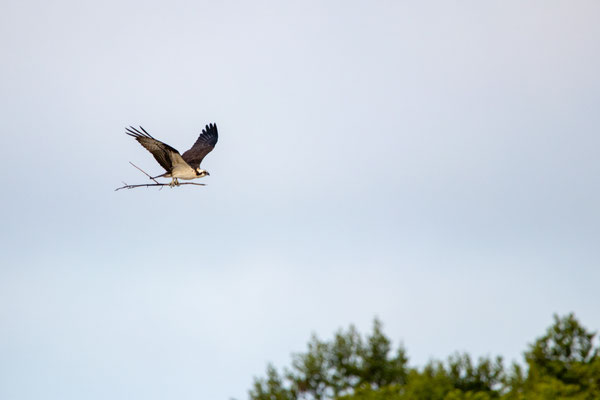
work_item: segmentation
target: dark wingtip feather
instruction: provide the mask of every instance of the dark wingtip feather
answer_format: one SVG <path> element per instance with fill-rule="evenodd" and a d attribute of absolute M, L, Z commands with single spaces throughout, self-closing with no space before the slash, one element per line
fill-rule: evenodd
<path fill-rule="evenodd" d="M 138 135 L 131 129 L 129 129 L 133 127 L 125 127 L 126 134 L 133 137 L 137 137 Z"/>
<path fill-rule="evenodd" d="M 217 132 L 217 128 L 216 123 L 208 123 L 210 124 L 206 125 L 203 131 L 203 133 L 212 134 L 214 131 L 215 135 Z"/>
<path fill-rule="evenodd" d="M 127 127 L 125 129 L 127 134 L 134 137 L 138 138 L 143 137 L 154 139 L 151 135 L 146 132 L 142 126 L 138 127 L 140 128 L 142 132 L 136 128 L 132 126 Z"/>
<path fill-rule="evenodd" d="M 146 130 L 145 132 L 145 129 L 141 126 L 138 127 L 149 137 L 154 139 L 149 133 L 148 134 Z"/>

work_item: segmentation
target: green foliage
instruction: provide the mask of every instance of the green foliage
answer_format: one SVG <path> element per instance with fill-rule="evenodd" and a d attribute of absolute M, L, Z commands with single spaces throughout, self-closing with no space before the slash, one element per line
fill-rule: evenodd
<path fill-rule="evenodd" d="M 341 330 L 337 332 L 333 340 L 329 342 L 321 341 L 314 335 L 308 345 L 308 352 L 293 355 L 292 370 L 287 375 L 290 386 L 301 398 L 318 400 L 337 397 L 353 391 L 356 387 L 368 385 L 379 388 L 395 383 L 401 383 L 405 380 L 407 359 L 404 350 L 401 346 L 394 357 L 390 357 L 391 347 L 391 341 L 383 334 L 381 323 L 375 319 L 372 333 L 364 340 L 353 325 L 345 332 Z"/>
<path fill-rule="evenodd" d="M 536 340 L 525 354 L 525 358 L 529 368 L 527 377 L 519 387 L 512 388 L 513 395 L 516 391 L 522 397 L 510 397 L 521 399 L 571 399 L 575 400 L 600 399 L 600 361 L 599 348 L 594 348 L 593 341 L 596 333 L 589 332 L 578 322 L 572 313 L 564 317 L 554 316 L 554 324 L 547 330 L 546 334 Z"/>
<path fill-rule="evenodd" d="M 402 345 L 393 353 L 391 341 L 384 335 L 381 322 L 375 319 L 371 334 L 364 339 L 352 325 L 347 331 L 339 330 L 331 341 L 321 341 L 314 335 L 309 342 L 307 352 L 293 355 L 292 368 L 281 375 L 273 366 L 268 365 L 266 378 L 255 379 L 253 389 L 249 392 L 251 400 L 490 400 L 600 400 L 600 349 L 594 346 L 595 334 L 587 331 L 575 318 L 573 313 L 561 318 L 554 316 L 554 323 L 544 335 L 531 344 L 525 354 L 526 368 L 514 363 L 509 370 L 505 369 L 501 357 L 492 358 L 479 358 L 475 363 L 468 354 L 453 354 L 446 362 L 432 361 L 421 369 L 408 367 L 408 358 Z"/>
<path fill-rule="evenodd" d="M 402 384 L 406 381 L 407 370 L 406 366 L 408 361 L 404 348 L 401 345 L 394 358 L 390 358 L 391 346 L 390 340 L 383 334 L 381 321 L 375 320 L 372 334 L 368 339 L 366 345 L 360 350 L 361 360 L 361 384 L 369 384 L 379 388 L 396 383 Z"/>
<path fill-rule="evenodd" d="M 361 357 L 363 350 L 362 338 L 354 326 L 351 326 L 347 332 L 339 331 L 336 333 L 333 341 L 329 347 L 329 359 L 334 371 L 331 377 L 331 383 L 336 396 L 349 390 L 354 387 L 360 382 L 364 375 L 362 371 L 362 361 Z"/>
<path fill-rule="evenodd" d="M 554 378 L 568 385 L 578 385 L 586 388 L 592 384 L 587 368 L 598 359 L 598 349 L 593 349 L 593 339 L 595 334 L 586 331 L 575 318 L 572 313 L 567 316 L 562 318 L 554 316 L 555 322 L 553 326 L 548 329 L 546 334 L 534 343 L 526 354 L 526 359 L 533 377 L 545 377 Z"/>
<path fill-rule="evenodd" d="M 375 389 L 369 386 L 366 386 L 357 388 L 354 394 L 341 397 L 338 398 L 338 400 L 350 400 L 348 399 L 357 400 L 400 400 L 404 399 L 399 385 L 390 385 L 381 388 Z"/>
<path fill-rule="evenodd" d="M 308 345 L 308 352 L 304 354 L 298 354 L 294 356 L 293 365 L 294 371 L 288 374 L 288 378 L 292 383 L 294 388 L 300 393 L 317 400 L 324 398 L 333 389 L 333 395 L 337 394 L 336 388 L 332 383 L 332 371 L 329 354 L 329 344 L 322 342 L 314 335 Z"/>
<path fill-rule="evenodd" d="M 487 358 L 480 358 L 477 364 L 473 365 L 470 356 L 467 354 L 460 355 L 458 354 L 451 357 L 448 362 L 448 374 L 451 380 L 453 387 L 463 392 L 479 392 L 486 393 L 493 398 L 499 397 L 499 390 L 504 379 L 504 368 L 502 362 L 502 357 L 497 357 L 494 362 Z"/>
<path fill-rule="evenodd" d="M 383 333 L 381 322 L 375 319 L 372 333 L 364 339 L 352 325 L 347 331 L 339 330 L 332 341 L 323 341 L 313 335 L 309 342 L 307 351 L 293 356 L 291 370 L 285 372 L 283 379 L 271 365 L 267 371 L 267 379 L 255 379 L 253 388 L 250 392 L 250 399 L 256 400 L 302 399 L 315 400 L 335 398 L 354 392 L 357 387 L 381 388 L 394 384 L 403 384 L 408 373 L 406 352 L 401 346 L 393 356 L 391 342 Z"/>
<path fill-rule="evenodd" d="M 292 400 L 296 399 L 296 395 L 290 390 L 284 387 L 283 381 L 274 367 L 270 363 L 267 368 L 267 379 L 255 379 L 253 387 L 250 391 L 250 398 L 254 399 L 269 400 Z"/>
<path fill-rule="evenodd" d="M 434 362 L 432 361 L 424 367 L 421 372 L 416 369 L 412 369 L 408 378 L 407 383 L 403 389 L 404 396 L 399 399 L 409 399 L 445 400 L 446 395 L 453 389 L 452 385 L 444 366 L 441 362 Z"/>

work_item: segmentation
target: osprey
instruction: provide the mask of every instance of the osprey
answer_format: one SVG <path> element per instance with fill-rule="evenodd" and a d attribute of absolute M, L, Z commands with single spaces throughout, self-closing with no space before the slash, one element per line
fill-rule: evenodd
<path fill-rule="evenodd" d="M 206 155 L 212 151 L 218 140 L 218 133 L 216 124 L 211 123 L 205 127 L 195 143 L 192 147 L 181 155 L 176 149 L 154 138 L 149 134 L 140 126 L 140 130 L 132 127 L 126 128 L 126 133 L 134 138 L 153 155 L 156 160 L 167 172 L 163 174 L 153 178 L 161 177 L 172 178 L 171 187 L 179 185 L 178 179 L 182 179 L 189 180 L 203 177 L 210 174 L 205 170 L 200 168 L 200 164 Z"/>

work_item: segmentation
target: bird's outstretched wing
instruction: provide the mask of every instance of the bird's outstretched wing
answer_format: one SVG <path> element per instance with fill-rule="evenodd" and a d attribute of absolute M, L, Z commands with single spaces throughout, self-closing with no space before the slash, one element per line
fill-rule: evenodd
<path fill-rule="evenodd" d="M 167 172 L 171 172 L 175 155 L 179 155 L 179 152 L 175 149 L 167 144 L 155 139 L 140 126 L 140 130 L 130 127 L 125 129 L 127 134 L 133 137 L 145 148 L 153 155 L 156 160 Z"/>
<path fill-rule="evenodd" d="M 216 124 L 211 123 L 205 127 L 197 140 L 190 149 L 183 153 L 182 157 L 192 168 L 198 168 L 204 157 L 213 150 L 218 140 L 218 133 Z"/>

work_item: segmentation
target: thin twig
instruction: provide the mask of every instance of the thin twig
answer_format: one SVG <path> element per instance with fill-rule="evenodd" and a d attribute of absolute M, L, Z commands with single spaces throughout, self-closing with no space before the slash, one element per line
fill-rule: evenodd
<path fill-rule="evenodd" d="M 126 185 L 115 189 L 115 191 L 117 191 L 123 189 L 131 189 L 139 187 L 158 187 L 171 186 L 170 184 L 162 183 L 158 183 L 156 184 L 146 184 L 130 185 L 126 184 Z M 184 185 L 190 185 L 205 186 L 206 184 L 201 183 L 185 182 L 183 183 L 179 183 L 179 186 Z"/>
<path fill-rule="evenodd" d="M 130 164 L 143 173 L 153 181 L 156 183 L 154 184 L 146 184 L 130 185 L 125 182 L 121 182 L 125 185 L 114 190 L 117 191 L 123 189 L 131 189 L 139 187 L 161 187 L 168 186 L 173 187 L 173 185 L 169 183 L 169 184 L 165 183 L 161 183 L 157 181 L 151 176 L 143 170 L 131 162 L 129 162 Z M 189 185 L 206 186 L 206 184 L 200 183 L 189 182 L 180 183 L 174 186 Z"/>
<path fill-rule="evenodd" d="M 154 179 L 154 178 L 137 166 L 131 162 L 129 162 L 130 164 L 143 173 L 156 183 L 159 184 L 160 184 L 159 182 Z"/>

